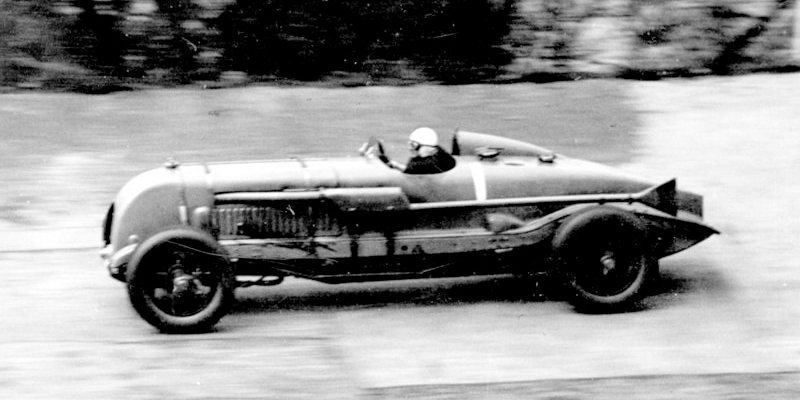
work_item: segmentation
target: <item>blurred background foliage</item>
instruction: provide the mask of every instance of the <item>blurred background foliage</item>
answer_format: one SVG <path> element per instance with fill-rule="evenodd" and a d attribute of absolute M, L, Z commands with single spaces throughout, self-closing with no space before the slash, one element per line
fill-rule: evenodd
<path fill-rule="evenodd" d="M 725 74 L 761 70 L 796 69 L 795 0 L 601 0 L 303 0 L 0 0 L 0 88 L 7 90 L 26 88 L 102 92 L 152 86 L 166 86 L 196 83 L 211 87 L 260 82 L 299 84 L 307 82 L 341 85 L 401 84 L 424 82 L 454 83 L 561 80 L 595 76 L 651 78 L 705 74 Z"/>

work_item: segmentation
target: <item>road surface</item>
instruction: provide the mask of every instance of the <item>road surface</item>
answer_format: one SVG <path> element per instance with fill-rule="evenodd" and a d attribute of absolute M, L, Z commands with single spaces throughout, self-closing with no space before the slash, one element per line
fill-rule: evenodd
<path fill-rule="evenodd" d="M 62 94 L 24 94 L 0 96 L 0 120 L 4 121 L 2 174 L 7 190 L 0 195 L 0 294 L 4 329 L 0 333 L 0 398 L 36 399 L 179 398 L 199 399 L 412 398 L 459 399 L 602 398 L 797 398 L 800 394 L 800 225 L 793 208 L 800 193 L 800 116 L 800 74 L 784 74 L 650 82 L 602 81 L 534 85 L 336 89 L 249 88 L 207 92 L 187 90 L 139 92 L 97 97 Z M 392 282 L 333 286 L 291 279 L 279 287 L 240 289 L 236 309 L 221 321 L 216 332 L 202 335 L 161 335 L 148 326 L 130 308 L 123 285 L 107 277 L 97 255 L 103 208 L 126 178 L 169 157 L 212 159 L 353 151 L 363 136 L 382 136 L 400 158 L 405 134 L 422 122 L 440 129 L 453 126 L 535 140 L 560 152 L 602 161 L 656 179 L 678 176 L 679 186 L 705 194 L 707 221 L 724 233 L 662 262 L 663 280 L 638 312 L 610 315 L 581 315 L 549 290 L 504 277 Z"/>

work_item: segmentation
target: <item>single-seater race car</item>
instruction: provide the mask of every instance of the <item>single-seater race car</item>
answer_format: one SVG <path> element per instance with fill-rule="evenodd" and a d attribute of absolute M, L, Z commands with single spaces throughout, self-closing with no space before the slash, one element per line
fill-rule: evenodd
<path fill-rule="evenodd" d="M 563 278 L 575 308 L 599 312 L 626 310 L 643 297 L 645 285 L 658 271 L 658 259 L 688 248 L 719 232 L 704 223 L 702 196 L 676 189 L 676 180 L 655 183 L 600 164 L 570 158 L 525 142 L 484 134 L 456 130 L 450 150 L 456 165 L 444 173 L 407 174 L 387 166 L 362 146 L 362 156 L 322 159 L 300 158 L 235 163 L 171 164 L 139 174 L 124 186 L 109 209 L 104 224 L 102 258 L 112 277 L 125 282 L 132 306 L 148 322 L 165 333 L 208 331 L 226 314 L 235 300 L 234 289 L 241 286 L 278 284 L 289 275 L 328 283 L 499 274 L 538 274 L 549 272 Z"/>

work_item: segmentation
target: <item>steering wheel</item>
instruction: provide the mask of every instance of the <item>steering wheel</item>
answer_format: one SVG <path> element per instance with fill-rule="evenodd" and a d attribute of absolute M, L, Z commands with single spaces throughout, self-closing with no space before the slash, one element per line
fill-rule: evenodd
<path fill-rule="evenodd" d="M 362 144 L 358 151 L 362 156 L 369 157 L 375 157 L 379 159 L 384 162 L 388 162 L 388 157 L 386 156 L 384 148 L 382 142 L 374 137 L 370 137 L 368 141 Z"/>

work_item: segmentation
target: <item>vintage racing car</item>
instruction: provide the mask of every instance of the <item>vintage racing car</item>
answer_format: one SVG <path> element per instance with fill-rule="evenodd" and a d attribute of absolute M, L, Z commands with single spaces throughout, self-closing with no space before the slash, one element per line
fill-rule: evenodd
<path fill-rule="evenodd" d="M 450 151 L 457 164 L 445 173 L 413 175 L 394 170 L 369 155 L 327 159 L 296 158 L 253 162 L 190 164 L 169 163 L 135 177 L 122 188 L 107 213 L 104 224 L 102 257 L 112 277 L 125 282 L 132 306 L 148 322 L 164 332 L 208 331 L 231 308 L 235 287 L 278 284 L 289 275 L 328 283 L 509 273 L 524 275 L 554 272 L 567 283 L 575 307 L 603 312 L 625 309 L 642 297 L 645 285 L 658 272 L 658 259 L 685 249 L 718 232 L 702 222 L 702 196 L 677 189 L 675 180 L 656 184 L 606 166 L 563 156 L 538 146 L 498 136 L 456 130 Z"/>

